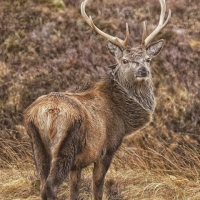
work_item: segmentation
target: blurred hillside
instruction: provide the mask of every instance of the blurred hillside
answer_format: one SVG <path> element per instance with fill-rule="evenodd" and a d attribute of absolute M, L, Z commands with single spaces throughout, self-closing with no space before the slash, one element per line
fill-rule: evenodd
<path fill-rule="evenodd" d="M 106 49 L 106 40 L 95 33 L 83 20 L 80 13 L 80 5 L 83 0 L 13 0 L 1 0 L 0 5 L 0 166 L 4 167 L 22 159 L 29 159 L 31 155 L 29 140 L 23 126 L 23 110 L 38 97 L 53 91 L 66 91 L 82 85 L 87 82 L 96 80 L 105 74 L 109 65 L 115 62 Z M 162 38 L 166 40 L 166 44 L 161 54 L 153 60 L 152 67 L 157 105 L 153 122 L 145 129 L 133 136 L 126 139 L 117 154 L 113 162 L 116 166 L 121 167 L 164 170 L 170 173 L 175 169 L 179 174 L 184 173 L 191 178 L 195 168 L 195 177 L 200 171 L 200 88 L 200 0 L 166 0 L 168 9 L 172 9 L 172 17 L 166 28 L 154 40 Z M 95 24 L 105 32 L 123 38 L 125 33 L 125 22 L 129 24 L 131 35 L 130 45 L 139 45 L 141 40 L 142 22 L 146 20 L 149 34 L 156 27 L 159 19 L 160 7 L 158 0 L 120 0 L 116 1 L 112 0 L 91 0 L 87 8 L 87 13 L 92 16 Z"/>

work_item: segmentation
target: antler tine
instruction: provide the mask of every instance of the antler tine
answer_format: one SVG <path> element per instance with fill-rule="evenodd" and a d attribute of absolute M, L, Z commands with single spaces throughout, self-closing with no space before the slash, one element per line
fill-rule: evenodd
<path fill-rule="evenodd" d="M 144 46 L 145 46 L 145 42 L 146 34 L 147 30 L 146 32 L 146 22 L 144 20 L 143 24 L 143 28 L 142 39 L 141 45 Z"/>
<path fill-rule="evenodd" d="M 89 0 L 85 0 L 85 1 L 81 3 L 81 13 L 83 17 L 90 27 L 92 28 L 98 33 L 113 43 L 123 48 L 125 48 L 127 46 L 130 35 L 129 32 L 128 24 L 126 22 L 126 35 L 125 40 L 121 40 L 120 38 L 116 37 L 114 37 L 102 31 L 94 25 L 93 20 L 92 22 L 92 17 L 90 16 L 88 17 L 85 11 L 85 7 L 88 1 Z"/>
<path fill-rule="evenodd" d="M 152 39 L 166 26 L 171 16 L 171 10 L 169 9 L 168 17 L 167 18 L 165 22 L 164 21 L 165 14 L 166 10 L 166 5 L 165 0 L 159 0 L 161 7 L 161 12 L 159 22 L 157 28 L 147 37 L 143 43 L 144 43 L 144 46 L 147 46 Z"/>

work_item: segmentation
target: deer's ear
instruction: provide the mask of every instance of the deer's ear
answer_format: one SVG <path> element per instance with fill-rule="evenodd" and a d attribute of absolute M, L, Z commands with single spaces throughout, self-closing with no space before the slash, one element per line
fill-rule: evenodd
<path fill-rule="evenodd" d="M 165 41 L 163 40 L 164 39 L 160 40 L 151 44 L 146 48 L 146 52 L 151 58 L 158 55 L 161 51 L 164 45 Z"/>
<path fill-rule="evenodd" d="M 118 59 L 118 58 L 122 57 L 122 49 L 118 46 L 109 41 L 107 43 L 107 47 L 109 51 L 114 57 Z"/>

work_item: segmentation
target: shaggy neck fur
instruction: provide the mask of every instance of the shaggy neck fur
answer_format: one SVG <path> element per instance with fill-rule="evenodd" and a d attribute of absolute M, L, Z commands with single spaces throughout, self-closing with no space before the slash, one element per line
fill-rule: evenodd
<path fill-rule="evenodd" d="M 121 92 L 125 94 L 131 99 L 135 100 L 138 104 L 147 111 L 154 112 L 155 106 L 156 104 L 153 91 L 154 87 L 151 78 L 147 79 L 149 80 L 136 81 L 132 83 L 123 79 L 121 79 L 117 73 L 112 72 L 111 74 L 111 78 L 114 82 L 114 86 L 115 84 Z"/>

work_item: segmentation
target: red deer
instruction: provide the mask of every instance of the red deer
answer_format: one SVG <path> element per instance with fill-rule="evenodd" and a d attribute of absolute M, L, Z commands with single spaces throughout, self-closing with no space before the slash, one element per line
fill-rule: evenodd
<path fill-rule="evenodd" d="M 95 83 L 91 87 L 79 92 L 54 92 L 40 97 L 26 109 L 24 114 L 26 131 L 30 137 L 32 146 L 35 163 L 41 182 L 41 196 L 43 200 L 52 200 L 56 199 L 58 188 L 64 180 L 69 174 L 70 190 L 70 200 L 78 199 L 81 174 L 81 170 L 91 164 L 94 163 L 93 176 L 93 196 L 95 200 L 102 200 L 104 179 L 112 160 L 114 154 L 122 142 L 124 137 L 133 133 L 148 125 L 152 119 L 152 115 L 156 104 L 153 91 L 154 90 L 151 73 L 150 64 L 151 59 L 159 54 L 164 44 L 164 40 L 160 40 L 156 42 L 150 43 L 155 36 L 166 26 L 171 15 L 170 9 L 166 21 L 164 21 L 166 7 L 165 0 L 159 0 L 161 7 L 161 12 L 159 22 L 157 28 L 146 38 L 146 26 L 144 22 L 141 46 L 133 47 L 128 46 L 129 34 L 128 26 L 126 23 L 126 36 L 125 40 L 114 37 L 103 32 L 94 25 L 92 18 L 87 16 L 85 12 L 85 7 L 88 0 L 81 3 L 81 13 L 86 22 L 99 34 L 108 39 L 107 46 L 110 53 L 115 57 L 117 64 L 112 67 L 112 72 L 105 77 Z"/>

